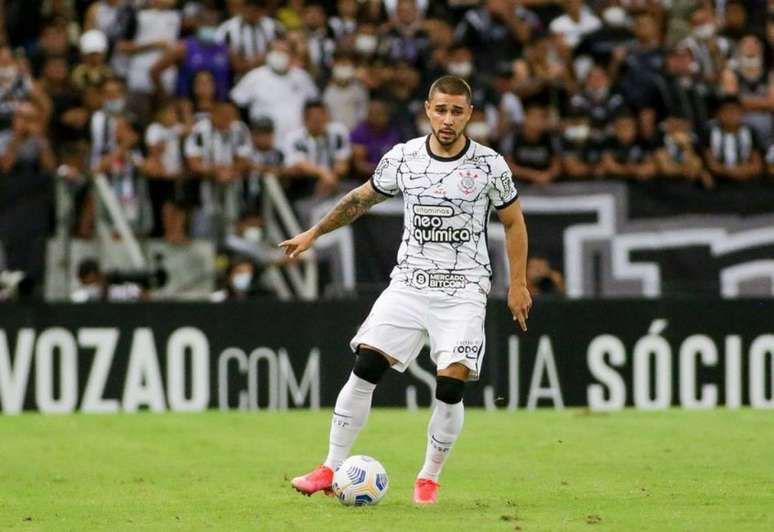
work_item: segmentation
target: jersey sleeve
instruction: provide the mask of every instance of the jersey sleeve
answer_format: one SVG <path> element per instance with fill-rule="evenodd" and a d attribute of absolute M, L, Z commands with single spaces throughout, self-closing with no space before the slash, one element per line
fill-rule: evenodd
<path fill-rule="evenodd" d="M 518 198 L 518 192 L 514 183 L 512 174 L 506 162 L 502 156 L 498 155 L 492 167 L 492 177 L 493 181 L 489 191 L 489 197 L 496 210 L 500 210 L 514 203 Z"/>
<path fill-rule="evenodd" d="M 374 188 L 381 194 L 391 197 L 395 196 L 399 192 L 398 179 L 398 172 L 402 159 L 402 145 L 396 145 L 382 157 L 371 178 L 371 182 Z"/>

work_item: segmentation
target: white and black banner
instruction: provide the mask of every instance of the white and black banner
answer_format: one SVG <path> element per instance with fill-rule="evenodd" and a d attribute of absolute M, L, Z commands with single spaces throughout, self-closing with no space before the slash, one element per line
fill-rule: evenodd
<path fill-rule="evenodd" d="M 555 269 L 564 273 L 568 298 L 617 297 L 705 296 L 729 298 L 774 296 L 774 190 L 769 183 L 720 183 L 713 190 L 705 190 L 693 184 L 659 180 L 645 183 L 562 183 L 544 187 L 522 187 L 520 196 L 528 227 L 531 254 L 546 257 Z M 380 204 L 351 227 L 326 236 L 321 245 L 322 256 L 333 264 L 332 280 L 346 288 L 384 285 L 394 264 L 403 226 L 403 209 L 400 197 Z M 493 292 L 504 296 L 507 277 L 503 228 L 493 217 L 488 236 L 490 254 L 494 271 Z M 314 214 L 317 219 L 332 205 L 325 204 Z"/>
<path fill-rule="evenodd" d="M 343 302 L 315 303 L 178 304 L 7 306 L 0 308 L 0 410 L 6 415 L 34 409 L 45 413 L 163 411 L 199 411 L 210 408 L 248 410 L 327 407 L 333 404 L 354 363 L 347 344 L 373 301 L 362 299 Z M 587 406 L 593 410 L 689 408 L 774 408 L 774 302 L 768 300 L 668 299 L 657 301 L 537 301 L 531 313 L 529 334 L 518 333 L 503 301 L 491 301 L 487 316 L 487 350 L 481 380 L 467 386 L 466 405 L 516 410 L 543 407 Z M 426 353 L 404 374 L 389 372 L 375 394 L 376 406 L 428 406 L 433 398 L 434 371 Z"/>

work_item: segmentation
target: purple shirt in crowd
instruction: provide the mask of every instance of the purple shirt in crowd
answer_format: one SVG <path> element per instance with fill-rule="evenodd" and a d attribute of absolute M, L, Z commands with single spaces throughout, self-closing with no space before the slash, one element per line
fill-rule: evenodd
<path fill-rule="evenodd" d="M 354 128 L 350 136 L 351 143 L 365 145 L 367 153 L 366 157 L 368 162 L 374 165 L 378 164 L 382 156 L 401 140 L 399 132 L 395 127 L 389 127 L 383 131 L 377 131 L 364 121 Z"/>
<path fill-rule="evenodd" d="M 223 101 L 227 100 L 231 82 L 231 74 L 228 49 L 225 45 L 218 43 L 205 43 L 195 37 L 185 38 L 186 54 L 178 72 L 176 91 L 176 96 L 186 98 L 191 97 L 193 82 L 196 73 L 203 70 L 210 71 L 214 77 L 217 99 Z"/>

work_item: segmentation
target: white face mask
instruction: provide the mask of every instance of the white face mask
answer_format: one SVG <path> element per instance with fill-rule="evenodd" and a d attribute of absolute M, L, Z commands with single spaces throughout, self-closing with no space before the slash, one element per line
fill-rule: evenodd
<path fill-rule="evenodd" d="M 613 6 L 606 9 L 603 13 L 603 18 L 605 22 L 610 26 L 616 28 L 622 27 L 626 26 L 627 22 L 627 15 L 626 11 L 622 8 L 617 6 Z"/>
<path fill-rule="evenodd" d="M 709 23 L 694 27 L 693 32 L 698 39 L 705 40 L 712 38 L 715 34 L 716 29 L 714 24 Z"/>
<path fill-rule="evenodd" d="M 232 285 L 234 289 L 240 292 L 245 292 L 249 289 L 252 282 L 253 274 L 249 272 L 242 272 L 234 274 L 231 280 Z"/>
<path fill-rule="evenodd" d="M 252 242 L 256 243 L 262 241 L 263 232 L 262 228 L 258 227 L 247 227 L 243 232 L 243 238 Z"/>
<path fill-rule="evenodd" d="M 453 62 L 449 63 L 447 67 L 448 71 L 451 75 L 456 76 L 463 78 L 467 78 L 471 74 L 473 70 L 473 66 L 471 62 L 465 61 L 467 62 Z"/>
<path fill-rule="evenodd" d="M 268 53 L 266 57 L 266 63 L 275 73 L 284 73 L 288 70 L 290 62 L 290 56 L 285 52 L 275 50 Z"/>
<path fill-rule="evenodd" d="M 479 140 L 484 141 L 488 140 L 490 132 L 490 126 L 485 122 L 483 121 L 469 122 L 466 128 L 467 135 L 475 140 Z"/>
<path fill-rule="evenodd" d="M 352 65 L 342 65 L 334 65 L 332 71 L 333 78 L 338 81 L 347 81 L 351 80 L 354 76 L 355 71 Z"/>
<path fill-rule="evenodd" d="M 122 98 L 117 98 L 119 99 L 106 100 L 103 106 L 106 112 L 113 114 L 120 114 L 124 110 L 125 106 L 125 100 Z"/>
<path fill-rule="evenodd" d="M 741 56 L 739 59 L 739 65 L 741 69 L 746 70 L 758 70 L 763 66 L 763 61 L 761 56 Z"/>
<path fill-rule="evenodd" d="M 356 37 L 355 42 L 355 49 L 360 53 L 364 55 L 370 55 L 376 50 L 378 43 L 377 37 L 373 35 L 365 34 L 361 34 Z"/>
<path fill-rule="evenodd" d="M 580 125 L 568 126 L 564 131 L 564 135 L 567 139 L 575 141 L 581 141 L 585 140 L 589 137 L 590 131 L 590 127 L 585 124 L 578 124 Z"/>

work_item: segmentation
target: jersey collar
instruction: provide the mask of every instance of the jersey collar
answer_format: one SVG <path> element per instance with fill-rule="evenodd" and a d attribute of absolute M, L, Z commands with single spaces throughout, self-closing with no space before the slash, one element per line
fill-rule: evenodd
<path fill-rule="evenodd" d="M 449 157 L 445 157 L 437 155 L 432 152 L 430 148 L 429 141 L 431 135 L 429 133 L 426 137 L 425 144 L 426 150 L 429 156 L 434 159 L 441 162 L 450 162 L 455 161 L 463 157 L 468 151 L 470 147 L 471 141 L 469 137 L 466 137 L 466 143 L 462 150 L 456 155 Z"/>

